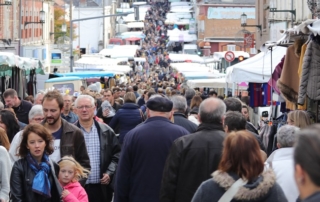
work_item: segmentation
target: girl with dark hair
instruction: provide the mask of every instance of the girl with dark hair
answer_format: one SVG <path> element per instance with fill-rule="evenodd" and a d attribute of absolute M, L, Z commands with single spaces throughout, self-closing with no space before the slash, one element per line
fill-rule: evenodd
<path fill-rule="evenodd" d="M 11 198 L 12 202 L 24 201 L 27 202 L 39 202 L 60 201 L 60 197 L 62 192 L 62 189 L 56 175 L 59 171 L 58 165 L 49 159 L 49 155 L 53 153 L 53 136 L 45 127 L 40 124 L 30 124 L 23 130 L 22 138 L 18 153 L 21 158 L 14 163 L 10 179 Z"/>
<path fill-rule="evenodd" d="M 245 130 L 229 133 L 224 141 L 224 146 L 222 155 L 218 170 L 212 174 L 213 178 L 202 183 L 196 192 L 191 202 L 194 202 L 231 201 L 239 201 L 254 202 L 258 201 L 271 202 L 288 202 L 280 186 L 276 182 L 276 178 L 274 173 L 271 169 L 264 171 L 264 161 L 263 161 L 258 142 L 254 136 Z"/>
<path fill-rule="evenodd" d="M 2 128 L 6 131 L 8 138 L 10 142 L 10 144 L 12 140 L 16 133 L 17 133 L 20 131 L 20 127 L 14 113 L 8 110 L 1 110 L 0 113 L 0 128 Z"/>

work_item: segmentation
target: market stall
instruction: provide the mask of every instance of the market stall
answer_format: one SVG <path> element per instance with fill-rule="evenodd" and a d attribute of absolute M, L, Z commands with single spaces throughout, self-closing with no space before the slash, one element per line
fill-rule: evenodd
<path fill-rule="evenodd" d="M 36 78 L 36 74 L 44 74 L 43 67 L 41 61 L 32 58 L 20 57 L 11 53 L 4 52 L 0 52 L 0 77 L 1 79 L 0 84 L 1 92 L 4 92 L 8 88 L 12 88 L 16 90 L 18 94 L 18 96 L 24 98 L 26 94 L 33 95 L 37 92 L 36 85 L 37 81 Z"/>

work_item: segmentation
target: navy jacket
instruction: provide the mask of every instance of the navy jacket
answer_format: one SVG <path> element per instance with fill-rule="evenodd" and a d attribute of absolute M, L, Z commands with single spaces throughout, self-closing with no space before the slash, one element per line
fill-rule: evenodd
<path fill-rule="evenodd" d="M 114 202 L 159 202 L 159 198 L 161 182 L 165 162 L 172 144 L 174 140 L 189 133 L 187 130 L 174 124 L 164 117 L 150 117 L 146 121 L 127 133 L 122 148 L 120 159 L 118 166 L 116 178 L 115 198 Z"/>
<path fill-rule="evenodd" d="M 125 103 L 117 112 L 115 116 L 114 116 L 109 124 L 110 127 L 115 130 L 119 123 L 120 134 L 119 137 L 119 143 L 122 144 L 125 136 L 130 130 L 134 128 L 143 121 L 138 105 L 133 103 Z"/>

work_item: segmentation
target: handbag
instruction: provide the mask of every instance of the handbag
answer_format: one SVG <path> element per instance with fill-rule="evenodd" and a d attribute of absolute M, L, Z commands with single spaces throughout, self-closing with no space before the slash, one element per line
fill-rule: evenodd
<path fill-rule="evenodd" d="M 232 185 L 222 196 L 219 200 L 218 202 L 230 202 L 236 194 L 240 188 L 241 187 L 247 183 L 247 180 L 244 181 L 242 178 L 239 178 L 236 182 L 232 184 Z"/>

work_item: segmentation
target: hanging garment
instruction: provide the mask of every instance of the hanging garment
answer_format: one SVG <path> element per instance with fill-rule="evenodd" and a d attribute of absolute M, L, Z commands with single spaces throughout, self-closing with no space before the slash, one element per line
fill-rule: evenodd
<path fill-rule="evenodd" d="M 263 85 L 262 83 L 263 95 L 263 105 L 266 106 L 271 105 L 272 96 L 271 94 L 272 90 L 268 83 L 264 83 Z"/>
<path fill-rule="evenodd" d="M 300 57 L 296 55 L 295 51 L 296 47 L 292 44 L 287 50 L 283 68 L 280 79 L 277 82 L 277 86 L 279 89 L 284 98 L 289 101 L 295 103 L 297 103 L 299 84 L 298 80 L 299 80 L 298 74 L 298 70 Z"/>
<path fill-rule="evenodd" d="M 285 57 L 285 55 L 281 60 L 279 64 L 276 67 L 273 73 L 272 72 L 272 77 L 270 79 L 268 83 L 274 90 L 274 91 L 280 95 L 280 93 L 281 93 L 276 84 L 277 84 L 278 79 L 281 77 L 281 73 L 283 68 Z"/>
<path fill-rule="evenodd" d="M 304 57 L 302 71 L 302 76 L 301 76 L 299 92 L 298 104 L 303 105 L 305 101 L 306 95 L 311 99 L 314 100 L 320 100 L 320 71 L 319 67 L 320 61 L 320 46 L 319 44 L 312 41 L 310 41 L 307 47 Z"/>
<path fill-rule="evenodd" d="M 300 84 L 302 73 L 303 59 L 306 51 L 307 45 L 308 44 L 303 44 L 302 48 L 301 49 L 301 55 L 300 59 L 298 72 L 299 80 L 299 87 L 300 85 Z M 298 105 L 298 109 L 301 110 L 306 110 L 307 108 L 307 100 L 305 100 L 304 105 Z"/>
<path fill-rule="evenodd" d="M 261 86 L 263 84 L 259 83 L 249 83 L 249 91 L 250 101 L 250 105 L 252 108 L 255 107 L 263 106 L 263 98 L 262 91 L 263 93 Z"/>

